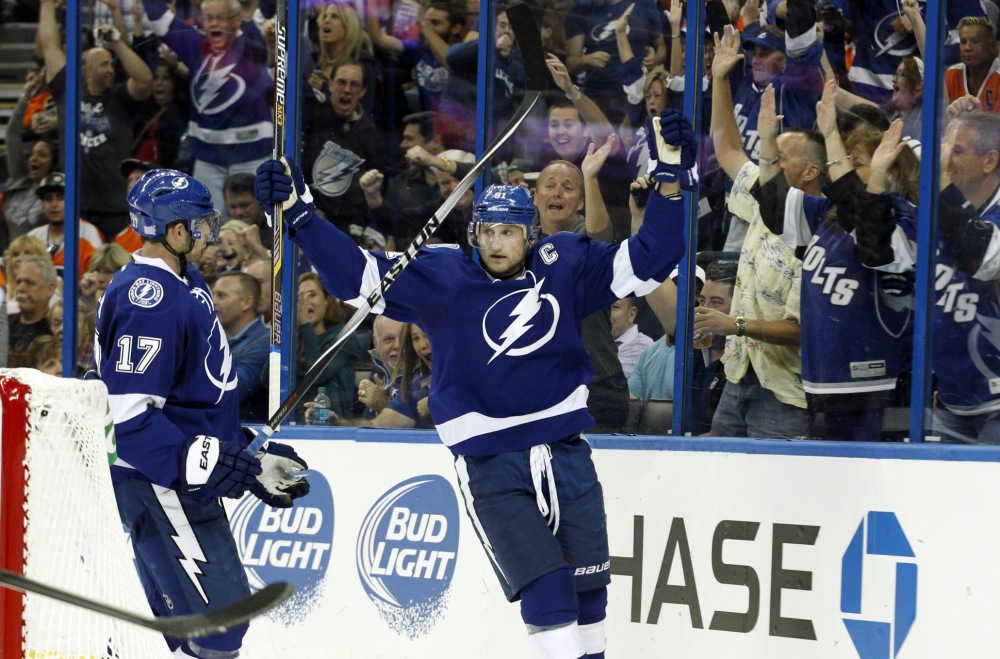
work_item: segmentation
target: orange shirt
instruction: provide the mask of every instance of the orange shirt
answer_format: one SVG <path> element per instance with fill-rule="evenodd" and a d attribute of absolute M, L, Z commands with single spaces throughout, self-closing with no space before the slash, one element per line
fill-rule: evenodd
<path fill-rule="evenodd" d="M 981 102 L 982 110 L 996 113 L 1000 113 L 1000 58 L 995 58 L 991 66 L 988 74 L 979 90 L 975 93 L 967 89 L 967 74 L 965 65 L 961 63 L 949 67 L 946 71 L 944 79 L 949 103 L 965 95 L 976 95 Z"/>
<path fill-rule="evenodd" d="M 140 236 L 130 227 L 126 227 L 114 238 L 114 242 L 120 244 L 130 255 L 142 247 L 142 241 Z"/>

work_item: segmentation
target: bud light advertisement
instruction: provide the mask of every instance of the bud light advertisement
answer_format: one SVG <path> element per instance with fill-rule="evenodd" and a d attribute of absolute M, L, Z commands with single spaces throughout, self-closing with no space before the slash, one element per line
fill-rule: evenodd
<path fill-rule="evenodd" d="M 411 640 L 426 635 L 434 624 L 443 617 L 449 601 L 459 542 L 459 512 L 457 499 L 451 484 L 440 475 L 425 475 L 410 479 L 395 486 L 387 492 L 370 508 L 360 529 L 357 546 L 357 567 L 363 587 L 389 628 Z"/>
<path fill-rule="evenodd" d="M 230 525 L 252 590 L 256 591 L 273 582 L 286 581 L 294 585 L 295 591 L 291 598 L 266 615 L 274 621 L 288 626 L 302 621 L 318 603 L 325 586 L 334 533 L 334 510 L 330 485 L 320 473 L 310 470 L 303 472 L 310 484 L 310 494 L 297 500 L 292 508 L 282 509 L 272 508 L 249 493 L 240 501 L 230 519 Z"/>

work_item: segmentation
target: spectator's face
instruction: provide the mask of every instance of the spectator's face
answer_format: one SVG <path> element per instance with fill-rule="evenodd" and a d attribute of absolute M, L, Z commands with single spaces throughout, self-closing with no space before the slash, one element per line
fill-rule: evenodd
<path fill-rule="evenodd" d="M 451 37 L 454 32 L 457 36 L 457 30 L 453 30 L 449 22 L 449 17 L 448 12 L 437 8 L 431 7 L 426 10 L 424 15 L 426 24 L 447 42 L 451 41 Z"/>
<path fill-rule="evenodd" d="M 102 94 L 113 86 L 115 75 L 112 56 L 108 50 L 102 47 L 96 47 L 87 52 L 83 69 L 84 78 L 91 93 L 95 95 Z"/>
<path fill-rule="evenodd" d="M 50 191 L 43 194 L 42 201 L 43 214 L 44 214 L 48 223 L 53 224 L 64 223 L 65 218 L 64 213 L 64 194 L 60 191 Z"/>
<path fill-rule="evenodd" d="M 778 136 L 777 143 L 780 158 L 779 165 L 784 172 L 789 185 L 801 190 L 805 184 L 805 175 L 808 164 L 801 155 L 800 151 L 806 138 L 802 134 L 794 133 L 783 133 Z"/>
<path fill-rule="evenodd" d="M 872 155 L 860 147 L 856 147 L 851 154 L 851 162 L 854 167 L 857 174 L 861 181 L 867 185 L 870 177 L 871 170 L 870 165 Z"/>
<path fill-rule="evenodd" d="M 251 223 L 255 223 L 262 212 L 256 201 L 252 192 L 248 191 L 244 192 L 225 192 L 224 195 L 229 211 L 229 217 Z"/>
<path fill-rule="evenodd" d="M 345 38 L 345 26 L 339 8 L 334 5 L 327 5 L 322 14 L 320 34 L 320 40 L 323 45 L 331 45 L 339 43 Z"/>
<path fill-rule="evenodd" d="M 245 294 L 239 282 L 238 277 L 224 276 L 218 279 L 212 287 L 212 296 L 218 318 L 224 328 L 233 327 L 247 316 L 253 312 L 251 308 L 252 298 Z"/>
<path fill-rule="evenodd" d="M 363 73 L 360 66 L 353 64 L 349 64 L 338 67 L 330 84 L 331 94 L 331 101 L 335 113 L 341 118 L 346 120 L 354 118 L 366 90 L 363 79 Z"/>
<path fill-rule="evenodd" d="M 37 141 L 32 148 L 28 161 L 28 173 L 30 178 L 35 182 L 39 181 L 50 173 L 51 173 L 53 165 L 53 156 L 51 144 L 45 141 Z"/>
<path fill-rule="evenodd" d="M 409 123 L 404 126 L 400 143 L 401 150 L 407 150 L 415 146 L 423 146 L 427 143 L 420 130 L 419 124 L 415 123 Z"/>
<path fill-rule="evenodd" d="M 395 368 L 399 355 L 400 346 L 399 341 L 403 323 L 381 316 L 374 323 L 373 339 L 374 347 L 381 361 L 391 368 Z"/>
<path fill-rule="evenodd" d="M 257 280 L 261 288 L 261 305 L 256 309 L 257 313 L 263 315 L 267 318 L 270 318 L 271 312 L 272 293 L 271 286 L 271 272 L 267 264 L 262 261 L 255 260 L 245 267 L 244 272 Z"/>
<path fill-rule="evenodd" d="M 523 171 L 519 170 L 509 170 L 506 175 L 507 185 L 519 185 L 526 188 L 530 188 L 527 182 Z"/>
<path fill-rule="evenodd" d="M 411 325 L 411 340 L 414 350 L 421 361 L 427 368 L 431 367 L 432 360 L 431 353 L 431 346 L 428 337 L 420 328 L 415 325 Z"/>
<path fill-rule="evenodd" d="M 63 308 L 61 304 L 57 304 L 49 309 L 48 317 L 50 328 L 54 337 L 60 342 L 62 338 L 63 328 Z"/>
<path fill-rule="evenodd" d="M 897 67 L 895 75 L 893 77 L 893 86 L 892 103 L 894 107 L 900 110 L 911 110 L 916 108 L 919 103 L 919 94 L 922 90 L 922 80 L 918 79 L 913 79 L 914 77 L 902 62 Z"/>
<path fill-rule="evenodd" d="M 538 211 L 543 233 L 550 234 L 564 230 L 574 221 L 584 206 L 584 198 L 581 177 L 575 169 L 563 164 L 555 164 L 547 167 L 540 173 L 536 186 L 534 201 Z"/>
<path fill-rule="evenodd" d="M 948 166 L 948 172 L 953 182 L 960 191 L 967 194 L 973 192 L 996 167 L 997 150 L 993 150 L 981 155 L 977 154 L 973 140 L 975 136 L 974 129 L 964 126 L 960 126 L 956 135 L 955 143 Z"/>
<path fill-rule="evenodd" d="M 202 21 L 209 44 L 213 50 L 219 51 L 227 49 L 234 41 L 241 22 L 241 17 L 239 13 L 231 13 L 229 2 L 223 2 L 210 0 L 202 4 Z"/>
<path fill-rule="evenodd" d="M 126 190 L 130 191 L 132 187 L 142 176 L 145 172 L 145 170 L 139 169 L 132 169 L 128 174 L 126 178 L 127 183 Z"/>
<path fill-rule="evenodd" d="M 633 303 L 629 300 L 620 300 L 613 303 L 610 309 L 611 329 L 612 338 L 616 339 L 629 329 L 633 325 L 637 311 Z"/>
<path fill-rule="evenodd" d="M 649 117 L 659 116 L 665 109 L 667 104 L 666 91 L 663 84 L 659 78 L 651 83 L 649 88 L 645 95 L 646 110 Z"/>
<path fill-rule="evenodd" d="M 497 278 L 504 279 L 517 275 L 523 268 L 528 245 L 522 226 L 514 224 L 494 224 L 480 223 L 477 233 L 481 263 L 488 273 Z"/>
<path fill-rule="evenodd" d="M 328 303 L 326 296 L 319 283 L 315 280 L 307 280 L 300 283 L 298 294 L 298 318 L 299 324 L 310 323 L 322 332 L 324 328 L 323 321 Z"/>
<path fill-rule="evenodd" d="M 783 72 L 785 67 L 785 55 L 779 51 L 763 49 L 758 47 L 752 58 L 751 63 L 755 85 L 759 88 L 763 88 L 772 82 L 773 78 Z"/>
<path fill-rule="evenodd" d="M 169 69 L 166 65 L 161 65 L 156 67 L 153 78 L 152 93 L 152 97 L 155 103 L 161 107 L 165 106 L 173 102 L 175 91 L 175 81 Z"/>
<path fill-rule="evenodd" d="M 573 161 L 580 155 L 590 139 L 589 129 L 581 122 L 578 111 L 574 108 L 557 107 L 549 113 L 548 134 L 549 141 L 561 159 Z"/>
<path fill-rule="evenodd" d="M 240 235 L 235 231 L 231 229 L 224 229 L 220 231 L 219 242 L 219 253 L 222 258 L 227 261 L 235 259 L 241 259 L 245 254 Z"/>
<path fill-rule="evenodd" d="M 91 267 L 91 272 L 95 272 L 97 275 L 97 280 L 96 297 L 99 299 L 109 284 L 116 272 L 116 271 L 111 265 L 102 265 L 95 268 Z"/>
<path fill-rule="evenodd" d="M 959 31 L 961 61 L 969 68 L 979 69 L 988 67 L 997 54 L 994 40 L 990 39 L 989 28 L 985 26 L 972 25 L 962 27 Z"/>
<path fill-rule="evenodd" d="M 702 289 L 702 294 L 704 298 L 704 305 L 712 309 L 726 314 L 730 313 L 732 305 L 732 287 L 730 282 L 719 282 L 710 280 L 705 283 Z"/>
<path fill-rule="evenodd" d="M 19 265 L 16 276 L 15 291 L 16 298 L 22 313 L 30 315 L 39 314 L 43 316 L 47 313 L 49 301 L 55 290 L 54 286 L 44 280 L 42 270 L 34 263 L 26 262 Z"/>
<path fill-rule="evenodd" d="M 435 177 L 438 183 L 442 199 L 446 199 L 454 192 L 458 185 L 459 180 L 454 177 L 450 174 L 440 170 L 434 169 Z M 468 189 L 460 198 L 455 207 L 458 210 L 464 211 L 471 208 L 474 200 L 474 192 Z"/>
<path fill-rule="evenodd" d="M 509 21 L 505 12 L 499 14 L 496 21 L 495 34 L 495 41 L 499 54 L 504 58 L 508 58 L 512 51 L 515 37 Z"/>
<path fill-rule="evenodd" d="M 62 364 L 61 366 L 62 357 L 61 348 L 57 353 L 46 359 L 36 366 L 37 370 L 38 370 L 49 375 L 60 377 L 62 376 Z"/>

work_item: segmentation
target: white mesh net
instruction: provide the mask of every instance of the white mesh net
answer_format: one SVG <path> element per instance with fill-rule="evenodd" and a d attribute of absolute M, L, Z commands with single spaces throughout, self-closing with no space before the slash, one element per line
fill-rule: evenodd
<path fill-rule="evenodd" d="M 2 534 L 24 534 L 23 570 L 26 577 L 146 616 L 151 615 L 135 570 L 130 547 L 119 518 L 109 472 L 109 453 L 114 452 L 114 438 L 104 383 L 51 377 L 30 369 L 0 369 L 0 402 L 4 431 L 3 442 L 25 442 L 24 487 L 9 477 L 12 465 L 5 465 L 1 496 L 22 498 L 24 513 L 20 521 L 6 517 Z M 30 593 L 23 600 L 23 656 L 34 659 L 157 659 L 171 656 L 162 637 L 155 632 Z M 9 631 L 11 611 L 5 609 L 4 625 Z M 24 389 L 19 382 L 31 388 L 25 396 Z M 4 657 L 11 651 L 0 648 Z"/>

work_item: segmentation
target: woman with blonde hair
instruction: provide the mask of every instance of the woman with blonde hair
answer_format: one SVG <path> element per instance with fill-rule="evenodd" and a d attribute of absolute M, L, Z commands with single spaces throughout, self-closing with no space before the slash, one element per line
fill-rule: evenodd
<path fill-rule="evenodd" d="M 350 5 L 333 2 L 322 8 L 317 16 L 318 32 L 317 39 L 318 43 L 316 67 L 307 80 L 307 84 L 312 87 L 314 95 L 318 101 L 325 102 L 331 93 L 329 83 L 338 65 L 346 61 L 358 61 L 363 69 L 367 90 L 361 102 L 365 112 L 374 115 L 376 106 L 375 99 L 376 81 L 378 77 L 371 40 L 356 11 Z"/>
<path fill-rule="evenodd" d="M 98 247 L 91 256 L 88 265 L 88 270 L 81 279 L 79 286 L 77 367 L 79 376 L 94 367 L 93 350 L 97 303 L 114 276 L 122 267 L 131 261 L 131 255 L 119 243 L 111 242 Z"/>

